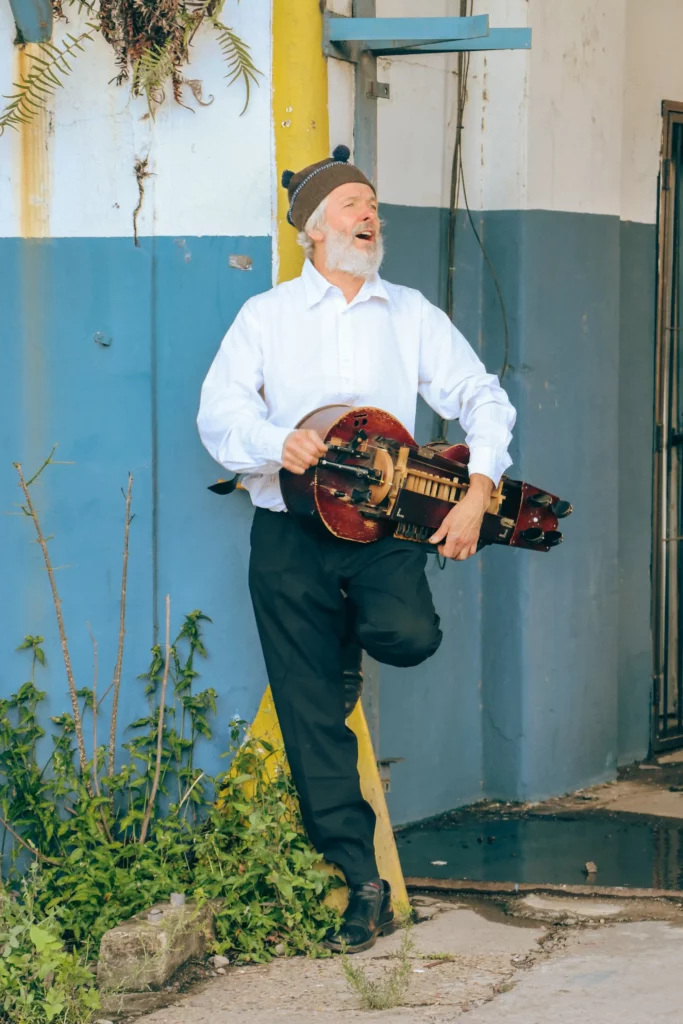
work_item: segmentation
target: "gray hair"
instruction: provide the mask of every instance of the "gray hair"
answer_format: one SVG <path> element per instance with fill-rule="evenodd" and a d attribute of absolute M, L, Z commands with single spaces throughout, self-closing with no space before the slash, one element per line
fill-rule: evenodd
<path fill-rule="evenodd" d="M 297 239 L 298 243 L 303 249 L 306 258 L 312 260 L 314 251 L 315 243 L 308 232 L 325 228 L 325 215 L 328 197 L 326 196 L 321 202 L 311 215 L 305 225 L 304 230 L 299 232 Z"/>

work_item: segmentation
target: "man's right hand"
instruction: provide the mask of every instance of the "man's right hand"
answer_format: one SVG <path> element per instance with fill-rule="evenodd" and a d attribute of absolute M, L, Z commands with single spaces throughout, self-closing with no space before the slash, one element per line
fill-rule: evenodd
<path fill-rule="evenodd" d="M 282 463 L 285 469 L 300 476 L 318 463 L 319 459 L 327 453 L 327 447 L 315 430 L 299 429 L 291 432 L 287 437 L 284 444 L 282 454 Z"/>

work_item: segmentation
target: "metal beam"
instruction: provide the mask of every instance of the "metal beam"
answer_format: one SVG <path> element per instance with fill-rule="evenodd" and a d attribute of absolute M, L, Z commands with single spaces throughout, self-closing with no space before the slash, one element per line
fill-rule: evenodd
<path fill-rule="evenodd" d="M 471 39 L 486 36 L 489 30 L 487 14 L 472 17 L 397 18 L 335 17 L 329 18 L 329 41 L 334 42 L 354 42 L 370 40 L 381 45 L 407 44 L 411 42 L 426 42 L 438 40 L 456 40 Z"/>
<path fill-rule="evenodd" d="M 531 48 L 531 28 L 509 28 L 489 29 L 487 15 L 464 18 L 374 18 L 361 16 L 347 17 L 327 13 L 324 24 L 324 50 L 327 55 L 358 63 L 362 54 L 371 54 L 376 57 L 409 55 L 417 53 L 432 54 L 451 52 L 526 49 Z"/>
<path fill-rule="evenodd" d="M 354 162 L 374 184 L 377 180 L 377 112 L 378 100 L 371 95 L 371 83 L 377 80 L 377 60 L 375 55 L 368 51 L 356 51 L 355 58 Z M 354 0 L 353 5 L 354 20 L 371 20 L 375 12 L 375 0 Z M 341 56 L 335 46 L 334 56 Z M 335 19 L 326 19 L 328 25 Z M 342 19 L 348 21 L 352 19 Z"/>
<path fill-rule="evenodd" d="M 474 39 L 466 41 L 444 41 L 431 44 L 423 44 L 407 49 L 386 51 L 386 54 L 393 55 L 421 53 L 435 53 L 469 51 L 479 51 L 525 49 L 531 49 L 531 28 L 505 28 L 503 29 L 490 29 L 488 36 L 482 39 Z M 381 55 L 380 51 L 373 50 L 377 56 Z"/>
<path fill-rule="evenodd" d="M 37 43 L 49 41 L 52 35 L 53 19 L 53 12 L 50 0 L 10 0 L 10 5 L 18 32 L 18 43 Z"/>

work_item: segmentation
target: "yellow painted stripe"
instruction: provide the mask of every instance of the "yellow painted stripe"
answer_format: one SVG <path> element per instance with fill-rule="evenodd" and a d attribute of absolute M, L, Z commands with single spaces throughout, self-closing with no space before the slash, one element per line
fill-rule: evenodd
<path fill-rule="evenodd" d="M 296 230 L 287 222 L 288 200 L 287 191 L 279 184 L 284 169 L 298 171 L 309 164 L 329 156 L 329 127 L 327 69 L 322 50 L 322 15 L 319 0 L 273 0 L 273 39 L 272 100 L 277 178 L 277 228 L 278 282 L 290 280 L 300 273 L 303 262 L 303 252 L 296 242 Z"/>
<path fill-rule="evenodd" d="M 393 832 L 367 723 L 360 701 L 347 721 L 357 736 L 359 750 L 358 767 L 363 795 L 375 812 L 377 819 L 375 834 L 375 850 L 380 876 L 389 882 L 392 890 L 392 900 L 395 912 L 401 916 L 409 910 L 409 900 L 401 869 Z M 274 748 L 274 754 L 265 760 L 265 769 L 270 778 L 283 763 L 283 742 L 270 688 L 265 691 L 256 715 L 250 727 L 250 735 L 254 741 L 265 740 Z M 328 898 L 328 902 L 342 913 L 347 901 L 347 888 L 333 889 Z M 340 875 L 338 869 L 328 864 L 327 868 L 334 874 Z"/>

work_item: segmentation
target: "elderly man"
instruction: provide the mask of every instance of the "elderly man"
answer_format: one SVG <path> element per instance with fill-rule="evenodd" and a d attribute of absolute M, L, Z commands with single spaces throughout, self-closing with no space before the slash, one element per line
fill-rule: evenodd
<path fill-rule="evenodd" d="M 329 159 L 282 176 L 290 201 L 288 220 L 297 229 L 306 257 L 302 275 L 246 302 L 225 337 L 203 385 L 198 421 L 202 442 L 218 463 L 241 475 L 256 508 L 251 535 L 250 590 L 267 670 L 305 827 L 316 849 L 343 870 L 351 893 L 341 930 L 327 937 L 328 948 L 356 952 L 372 946 L 378 934 L 390 929 L 393 915 L 388 883 L 380 879 L 374 853 L 375 815 L 360 793 L 355 734 L 346 726 L 342 663 L 345 645 L 353 640 L 381 662 L 399 666 L 415 666 L 436 652 L 442 637 L 425 574 L 426 555 L 423 546 L 391 537 L 366 545 L 341 540 L 286 512 L 279 484 L 279 469 L 303 475 L 327 450 L 316 431 L 296 429 L 304 415 L 329 404 L 371 405 L 389 411 L 413 433 L 418 393 L 442 417 L 461 420 L 471 451 L 469 488 L 432 539 L 444 556 L 461 561 L 474 554 L 491 492 L 510 463 L 507 451 L 516 414 L 502 389 L 446 315 L 415 290 L 387 283 L 377 275 L 384 251 L 375 189 L 359 169 L 348 163 L 349 149 L 340 145 Z"/>

